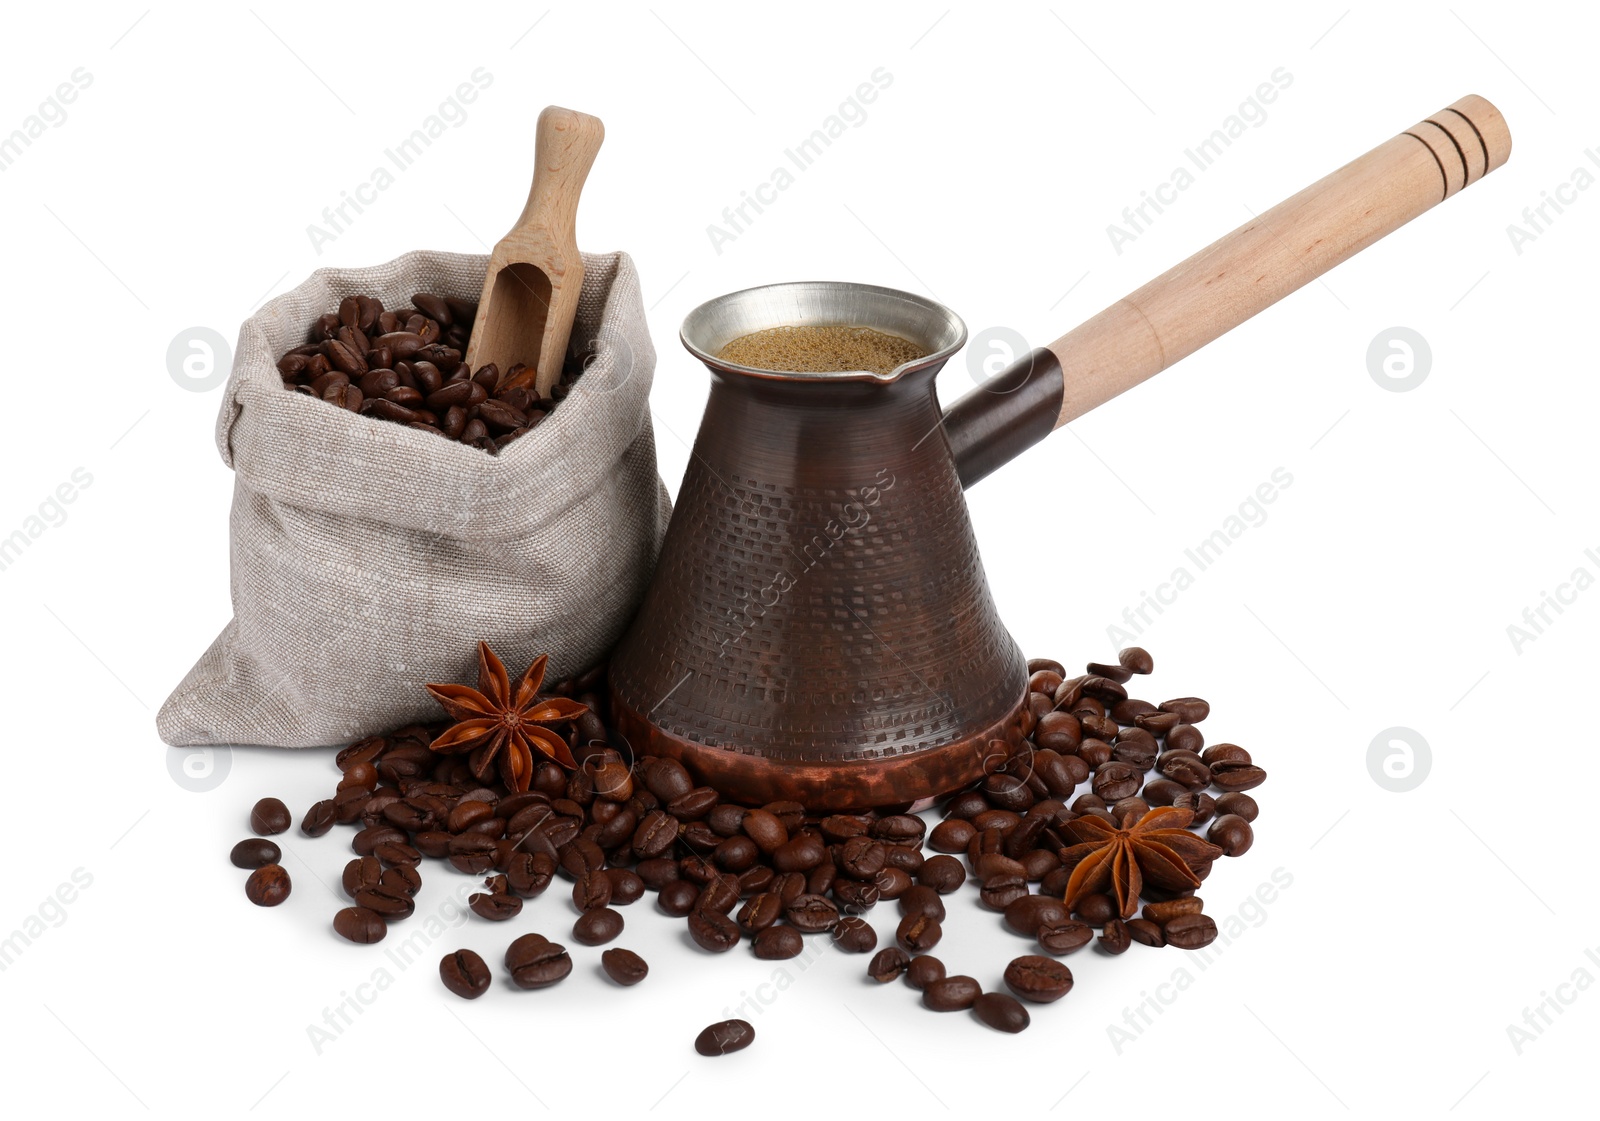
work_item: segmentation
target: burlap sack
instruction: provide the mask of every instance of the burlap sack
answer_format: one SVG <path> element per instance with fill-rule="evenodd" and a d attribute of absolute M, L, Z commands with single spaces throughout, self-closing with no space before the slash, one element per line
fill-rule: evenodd
<path fill-rule="evenodd" d="M 255 744 L 298 747 L 344 743 L 409 721 L 440 716 L 423 683 L 476 680 L 476 641 L 487 640 L 516 675 L 539 653 L 551 654 L 548 682 L 581 671 L 599 660 L 620 636 L 644 590 L 671 508 L 657 471 L 648 395 L 655 363 L 634 266 L 626 254 L 584 255 L 585 275 L 571 349 L 594 356 L 568 397 L 537 427 L 496 456 L 428 433 L 362 416 L 284 389 L 274 362 L 305 339 L 311 323 L 349 294 L 377 294 L 389 308 L 407 305 L 416 291 L 477 299 L 487 265 L 485 256 L 416 251 L 376 268 L 322 269 L 244 322 L 217 426 L 218 451 L 236 475 L 231 522 L 231 591 L 235 616 L 164 704 L 156 721 L 161 738 L 171 745 Z"/>

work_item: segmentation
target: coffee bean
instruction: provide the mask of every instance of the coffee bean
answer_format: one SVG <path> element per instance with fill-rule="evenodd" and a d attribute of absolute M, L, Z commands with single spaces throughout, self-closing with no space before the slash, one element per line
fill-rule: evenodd
<path fill-rule="evenodd" d="M 609 978 L 620 986 L 630 987 L 644 980 L 648 972 L 648 966 L 644 959 L 632 951 L 620 948 L 613 948 L 604 952 L 601 958 L 602 968 Z"/>
<path fill-rule="evenodd" d="M 721 953 L 732 949 L 741 940 L 738 926 L 726 916 L 716 911 L 706 911 L 696 910 L 688 916 L 688 930 L 693 941 L 702 948 L 712 953 Z"/>
<path fill-rule="evenodd" d="M 1203 721 L 1209 713 L 1209 706 L 1207 702 L 1197 697 L 1183 697 L 1162 702 L 1158 707 L 1164 712 L 1178 714 L 1186 724 L 1197 724 Z"/>
<path fill-rule="evenodd" d="M 523 906 L 523 899 L 514 894 L 492 893 L 475 893 L 469 897 L 468 904 L 475 914 L 489 921 L 506 921 L 519 914 Z"/>
<path fill-rule="evenodd" d="M 903 916 L 921 914 L 942 922 L 946 916 L 946 910 L 943 902 L 938 893 L 928 886 L 919 884 L 907 890 L 898 898 L 898 909 Z"/>
<path fill-rule="evenodd" d="M 822 863 L 826 858 L 826 850 L 820 837 L 808 833 L 793 837 L 775 850 L 772 855 L 773 865 L 778 872 L 808 871 Z"/>
<path fill-rule="evenodd" d="M 544 853 L 515 852 L 507 859 L 506 874 L 510 890 L 525 899 L 535 898 L 547 889 L 555 873 L 556 863 L 554 858 Z"/>
<path fill-rule="evenodd" d="M 1014 998 L 1004 993 L 990 992 L 979 995 L 973 1003 L 973 1009 L 977 1018 L 987 1026 L 996 1030 L 1013 1034 L 1025 1030 L 1030 1024 L 1030 1016 L 1026 1009 Z"/>
<path fill-rule="evenodd" d="M 265 865 L 277 863 L 281 857 L 281 851 L 278 845 L 262 838 L 248 838 L 237 843 L 230 852 L 230 862 L 236 867 L 243 869 L 257 869 Z"/>
<path fill-rule="evenodd" d="M 1003 911 L 1012 903 L 1028 894 L 1028 888 L 1024 874 L 999 872 L 986 877 L 980 890 L 980 898 L 984 905 L 994 910 Z"/>
<path fill-rule="evenodd" d="M 286 831 L 292 823 L 292 818 L 286 805 L 280 799 L 268 797 L 260 800 L 253 806 L 250 817 L 251 828 L 257 833 L 263 835 L 275 835 Z"/>
<path fill-rule="evenodd" d="M 927 887 L 939 894 L 948 894 L 960 888 L 966 879 L 966 873 L 959 860 L 947 854 L 928 858 L 917 874 L 918 885 Z"/>
<path fill-rule="evenodd" d="M 741 822 L 741 827 L 746 835 L 757 844 L 762 853 L 770 856 L 789 839 L 787 830 L 777 816 L 764 809 L 755 809 L 746 812 Z"/>
<path fill-rule="evenodd" d="M 939 921 L 925 914 L 909 914 L 902 919 L 896 930 L 896 942 L 910 954 L 923 954 L 934 948 L 942 938 L 942 928 Z"/>
<path fill-rule="evenodd" d="M 621 913 L 609 907 L 587 910 L 578 918 L 573 927 L 573 935 L 576 940 L 586 945 L 600 945 L 613 940 L 621 933 L 625 922 Z"/>
<path fill-rule="evenodd" d="M 349 941 L 361 944 L 371 944 L 382 940 L 386 933 L 386 924 L 382 916 L 364 907 L 356 906 L 342 909 L 335 914 L 333 924 L 335 932 Z"/>
<path fill-rule="evenodd" d="M 1201 792 L 1184 791 L 1185 793 L 1174 800 L 1172 805 L 1177 808 L 1189 810 L 1193 814 L 1191 824 L 1200 825 L 1210 820 L 1216 811 L 1216 804 L 1211 795 Z"/>
<path fill-rule="evenodd" d="M 923 1005 L 933 1011 L 943 1012 L 964 1010 L 972 1007 L 982 992 L 980 984 L 972 977 L 964 975 L 954 975 L 935 981 L 923 988 Z"/>
<path fill-rule="evenodd" d="M 1145 919 L 1130 919 L 1125 922 L 1128 934 L 1132 940 L 1143 945 L 1158 947 L 1166 945 L 1166 940 L 1161 928 L 1155 923 Z"/>
<path fill-rule="evenodd" d="M 1237 816 L 1248 822 L 1253 822 L 1260 812 L 1256 800 L 1250 795 L 1240 792 L 1228 792 L 1215 799 L 1216 813 Z"/>
<path fill-rule="evenodd" d="M 447 989 L 454 994 L 465 999 L 475 999 L 487 991 L 491 982 L 491 973 L 483 959 L 475 952 L 469 949 L 460 949 L 442 958 L 439 968 L 441 980 Z"/>
<path fill-rule="evenodd" d="M 280 864 L 269 863 L 254 869 L 246 883 L 246 894 L 248 899 L 257 906 L 270 907 L 280 905 L 290 895 L 291 883 L 288 874 Z"/>
<path fill-rule="evenodd" d="M 412 845 L 402 842 L 383 842 L 373 848 L 372 855 L 376 857 L 388 867 L 414 866 L 422 860 L 422 853 Z"/>
<path fill-rule="evenodd" d="M 666 885 L 679 878 L 678 862 L 669 858 L 657 857 L 642 860 L 633 869 L 645 887 L 652 891 L 661 891 Z"/>
<path fill-rule="evenodd" d="M 398 865 L 383 871 L 379 881 L 379 888 L 392 894 L 399 893 L 414 897 L 421 888 L 421 876 L 414 865 Z"/>
<path fill-rule="evenodd" d="M 877 898 L 885 900 L 897 900 L 914 887 L 910 874 L 900 868 L 891 866 L 886 868 L 875 877 L 871 886 L 876 890 Z"/>
<path fill-rule="evenodd" d="M 352 849 L 360 856 L 374 855 L 377 847 L 383 844 L 405 844 L 408 834 L 390 825 L 381 824 L 358 831 L 352 841 Z"/>
<path fill-rule="evenodd" d="M 330 831 L 336 820 L 336 803 L 331 799 L 324 799 L 313 804 L 308 810 L 301 823 L 300 827 L 303 834 L 309 837 L 320 837 Z"/>
<path fill-rule="evenodd" d="M 1247 763 L 1221 762 L 1211 769 L 1211 781 L 1218 789 L 1231 793 L 1253 789 L 1265 782 L 1267 775 L 1263 768 Z"/>
<path fill-rule="evenodd" d="M 505 964 L 515 985 L 524 989 L 543 988 L 558 983 L 571 973 L 572 962 L 564 946 L 550 942 L 540 934 L 526 934 L 513 941 L 506 951 Z"/>
<path fill-rule="evenodd" d="M 1127 950 L 1132 940 L 1126 924 L 1119 918 L 1114 918 L 1106 924 L 1097 941 L 1101 949 L 1112 955 L 1119 955 Z"/>
<path fill-rule="evenodd" d="M 1143 675 L 1150 674 L 1153 670 L 1153 660 L 1150 654 L 1140 647 L 1128 647 L 1120 651 L 1118 655 L 1118 663 L 1134 674 Z"/>
<path fill-rule="evenodd" d="M 590 911 L 610 906 L 612 890 L 611 880 L 604 870 L 582 874 L 573 882 L 572 899 L 575 907 L 580 911 Z"/>
<path fill-rule="evenodd" d="M 738 912 L 737 923 L 741 930 L 753 935 L 770 927 L 782 917 L 785 906 L 780 896 L 774 892 L 768 891 L 752 896 Z"/>
<path fill-rule="evenodd" d="M 609 868 L 604 873 L 611 882 L 611 904 L 615 906 L 631 904 L 643 896 L 645 888 L 643 880 L 635 871 L 624 868 Z"/>
<path fill-rule="evenodd" d="M 877 936 L 872 926 L 858 916 L 847 916 L 839 920 L 832 931 L 832 937 L 835 945 L 841 950 L 851 953 L 867 953 L 875 949 L 877 944 Z"/>
<path fill-rule="evenodd" d="M 1174 804 L 1176 800 L 1188 793 L 1187 787 L 1169 779 L 1162 778 L 1150 780 L 1145 785 L 1141 794 L 1151 806 L 1169 806 Z"/>
<path fill-rule="evenodd" d="M 863 912 L 875 906 L 882 896 L 881 891 L 876 882 L 869 883 L 841 878 L 834 881 L 831 889 L 833 897 L 841 909 Z"/>
<path fill-rule="evenodd" d="M 659 892 L 657 905 L 664 913 L 676 917 L 682 917 L 690 914 L 699 895 L 699 888 L 691 881 L 684 878 L 667 883 Z"/>
<path fill-rule="evenodd" d="M 694 1043 L 695 1049 L 700 1055 L 714 1057 L 742 1050 L 750 1045 L 755 1037 L 754 1027 L 744 1020 L 732 1019 L 710 1025 L 699 1033 Z"/>
<path fill-rule="evenodd" d="M 755 936 L 752 947 L 755 957 L 765 960 L 787 960 L 797 956 L 803 951 L 803 940 L 801 934 L 794 927 L 785 925 L 775 925 L 762 930 Z"/>
<path fill-rule="evenodd" d="M 878 952 L 869 963 L 867 974 L 869 978 L 880 983 L 886 983 L 896 979 L 906 972 L 911 960 L 905 952 L 897 947 L 888 947 Z"/>
<path fill-rule="evenodd" d="M 1198 949 L 1210 944 L 1217 938 L 1218 932 L 1215 922 L 1211 917 L 1203 914 L 1184 914 L 1171 919 L 1161 928 L 1169 945 L 1185 949 Z"/>
<path fill-rule="evenodd" d="M 799 896 L 787 906 L 785 916 L 789 924 L 803 933 L 817 933 L 832 929 L 839 920 L 839 913 L 835 904 L 823 895 L 808 893 Z"/>
<path fill-rule="evenodd" d="M 921 955 L 913 957 L 906 971 L 907 982 L 914 988 L 924 990 L 930 985 L 945 978 L 946 974 L 945 966 L 941 960 L 931 955 Z"/>
<path fill-rule="evenodd" d="M 1238 857 L 1247 852 L 1253 844 L 1253 829 L 1250 823 L 1240 816 L 1229 814 L 1225 814 L 1214 819 L 1207 830 L 1206 837 L 1209 842 L 1220 847 L 1227 856 Z"/>
<path fill-rule="evenodd" d="M 866 881 L 871 880 L 885 867 L 887 860 L 887 849 L 885 845 L 867 836 L 858 836 L 847 841 L 840 847 L 837 859 L 839 871 L 844 875 L 856 880 Z"/>
<path fill-rule="evenodd" d="M 1059 1000 L 1072 989 L 1074 981 L 1071 971 L 1065 964 L 1041 955 L 1025 955 L 1010 961 L 1004 972 L 1003 979 L 1007 987 L 1018 997 L 1036 1003 L 1049 1003 Z"/>
<path fill-rule="evenodd" d="M 699 911 L 715 911 L 722 914 L 729 914 L 740 898 L 740 887 L 736 877 L 723 873 L 712 876 L 701 889 L 693 908 Z"/>
<path fill-rule="evenodd" d="M 917 815 L 901 813 L 881 817 L 871 824 L 871 835 L 875 838 L 892 844 L 920 846 L 927 831 L 926 823 Z"/>
<path fill-rule="evenodd" d="M 1041 947 L 1051 954 L 1063 955 L 1076 951 L 1089 943 L 1094 937 L 1093 929 L 1087 923 L 1072 921 L 1042 924 L 1037 933 L 1037 941 Z"/>
<path fill-rule="evenodd" d="M 1039 894 L 1024 894 L 1013 901 L 1004 908 L 1003 919 L 1006 926 L 1014 932 L 1024 937 L 1036 937 L 1043 926 L 1057 926 L 1068 921 L 1068 911 L 1063 899 Z"/>

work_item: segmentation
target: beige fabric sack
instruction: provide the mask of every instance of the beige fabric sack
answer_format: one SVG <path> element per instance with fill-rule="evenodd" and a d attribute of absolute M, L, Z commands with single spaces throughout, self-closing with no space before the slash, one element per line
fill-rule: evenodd
<path fill-rule="evenodd" d="M 283 388 L 276 358 L 305 340 L 312 322 L 350 294 L 375 294 L 389 307 L 406 306 L 417 291 L 476 300 L 486 271 L 486 256 L 415 251 L 375 268 L 320 269 L 298 287 L 274 299 L 243 324 L 217 427 L 218 450 L 236 475 L 231 521 L 232 620 L 166 701 L 156 720 L 161 738 L 171 745 L 259 744 L 292 747 L 341 744 L 414 720 L 441 717 L 423 683 L 476 680 L 476 641 L 485 639 L 517 674 L 539 653 L 550 653 L 549 682 L 580 672 L 600 660 L 621 636 L 643 594 L 671 509 L 658 473 L 648 397 L 655 363 L 635 268 L 626 254 L 584 255 L 585 277 L 570 348 L 592 359 L 566 399 L 539 426 L 495 455 L 421 431 L 359 415 Z"/>

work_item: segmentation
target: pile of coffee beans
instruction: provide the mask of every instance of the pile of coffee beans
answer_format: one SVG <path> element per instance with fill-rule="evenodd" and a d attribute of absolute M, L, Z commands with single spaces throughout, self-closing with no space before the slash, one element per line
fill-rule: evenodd
<path fill-rule="evenodd" d="M 251 902 L 262 907 L 275 907 L 288 898 L 291 888 L 290 876 L 280 863 L 281 851 L 278 845 L 264 837 L 285 832 L 291 826 L 292 818 L 286 805 L 280 799 L 268 797 L 257 801 L 250 815 L 251 828 L 259 835 L 238 842 L 230 852 L 230 861 L 234 866 L 251 872 L 246 882 L 246 895 Z"/>
<path fill-rule="evenodd" d="M 1090 816 L 1125 831 L 1155 807 L 1178 806 L 1223 856 L 1239 856 L 1251 848 L 1257 805 L 1248 792 L 1267 777 L 1241 746 L 1207 745 L 1198 726 L 1210 714 L 1207 702 L 1190 696 L 1155 704 L 1128 696 L 1126 682 L 1153 669 L 1149 654 L 1136 648 L 1071 678 L 1057 661 L 1032 661 L 1020 749 L 995 740 L 992 773 L 944 800 L 932 831 L 907 805 L 817 817 L 791 801 L 748 806 L 728 802 L 669 757 L 626 758 L 608 733 L 604 666 L 551 688 L 590 707 L 566 732 L 578 770 L 540 761 L 523 793 L 476 779 L 463 756 L 433 753 L 427 745 L 449 724 L 411 725 L 352 744 L 336 755 L 341 777 L 333 796 L 310 807 L 300 828 L 318 837 L 340 824 L 357 828 L 341 885 L 353 904 L 334 916 L 334 930 L 353 943 L 374 943 L 413 913 L 424 860 L 437 860 L 484 883 L 468 904 L 483 921 L 508 922 L 558 880 L 568 885 L 576 917 L 570 939 L 585 947 L 606 946 L 624 931 L 623 909 L 654 892 L 658 910 L 686 921 L 689 936 L 704 951 L 721 954 L 747 943 L 756 958 L 781 961 L 801 954 L 806 938 L 825 934 L 841 952 L 869 954 L 868 976 L 883 984 L 903 977 L 931 1011 L 962 1011 L 1000 1032 L 1019 1032 L 1030 1024 L 1026 1005 L 1059 1002 L 1073 987 L 1072 971 L 1060 959 L 1095 944 L 1102 953 L 1121 954 L 1132 944 L 1198 949 L 1219 934 L 1194 890 L 1162 891 L 1146 880 L 1139 917 L 1126 917 L 1112 894 L 1084 894 L 1070 911 L 1064 901 L 1075 841 L 1070 823 Z M 1004 967 L 990 990 L 971 974 L 949 974 L 938 957 L 948 896 L 970 882 L 1007 929 L 1033 946 Z M 574 969 L 569 949 L 537 932 L 511 939 L 502 964 L 513 984 L 530 990 L 561 983 Z M 460 949 L 440 961 L 441 982 L 453 994 L 472 1000 L 490 988 L 491 970 L 477 953 Z M 602 969 L 619 987 L 639 984 L 649 973 L 645 960 L 632 950 L 609 948 L 601 956 Z M 747 1047 L 754 1031 L 740 1020 L 707 1027 L 695 1045 L 705 1055 Z M 253 837 L 234 847 L 233 862 L 260 872 L 277 867 L 277 846 Z M 879 949 L 871 912 L 892 902 L 898 914 L 892 944 Z M 287 823 L 287 810 L 269 798 L 251 816 L 259 834 Z M 1212 871 L 1209 859 L 1190 869 L 1198 882 Z"/>
<path fill-rule="evenodd" d="M 477 310 L 476 302 L 417 292 L 411 306 L 390 312 L 377 297 L 354 295 L 343 298 L 337 311 L 322 315 L 311 328 L 309 341 L 288 351 L 276 363 L 286 389 L 316 397 L 342 408 L 436 434 L 495 453 L 539 424 L 567 394 L 582 370 L 581 362 L 569 359 L 549 398 L 538 397 L 535 367 L 519 363 L 502 372 L 493 362 L 472 372 L 463 361 Z"/>

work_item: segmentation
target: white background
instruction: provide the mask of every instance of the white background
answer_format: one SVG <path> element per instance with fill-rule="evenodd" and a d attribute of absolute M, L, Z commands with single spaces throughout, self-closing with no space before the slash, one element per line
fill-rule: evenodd
<path fill-rule="evenodd" d="M 520 1113 L 660 1113 L 979 1108 L 986 1099 L 1032 1115 L 1122 1111 L 1157 1097 L 1197 1116 L 1288 1106 L 1306 1117 L 1396 1111 L 1490 1116 L 1587 1094 L 1600 994 L 1563 984 L 1600 971 L 1586 772 L 1600 591 L 1587 590 L 1520 650 L 1506 629 L 1580 567 L 1600 576 L 1593 476 L 1595 236 L 1600 190 L 1587 190 L 1518 254 L 1506 228 L 1600 154 L 1591 25 L 1575 7 L 1267 5 L 661 5 L 319 5 L 36 5 L 8 11 L 0 134 L 19 126 L 79 66 L 93 83 L 0 177 L 9 414 L 0 491 L 0 537 L 20 527 L 80 467 L 93 482 L 0 578 L 9 746 L 0 936 L 45 913 L 44 930 L 0 971 L 0 1079 L 8 1109 L 304 1116 L 364 1099 L 407 1114 L 466 1108 L 480 1091 Z M 623 939 L 654 967 L 645 985 L 624 993 L 600 979 L 593 950 L 559 989 L 459 1002 L 441 990 L 433 963 L 460 944 L 497 960 L 513 933 L 566 934 L 573 915 L 557 888 L 506 927 L 473 920 L 444 934 L 410 970 L 330 934 L 343 837 L 286 836 L 295 895 L 273 912 L 250 907 L 226 855 L 257 796 L 279 794 L 298 814 L 334 781 L 329 754 L 234 750 L 222 785 L 196 794 L 172 780 L 153 711 L 226 621 L 229 477 L 212 444 L 219 391 L 193 392 L 168 375 L 168 344 L 197 325 L 234 339 L 241 319 L 318 266 L 375 264 L 417 246 L 480 252 L 510 224 L 526 194 L 534 116 L 548 102 L 596 113 L 608 129 L 579 217 L 580 244 L 636 257 L 660 357 L 653 397 L 663 478 L 677 487 L 708 381 L 674 341 L 684 312 L 711 295 L 772 280 L 841 277 L 935 295 L 979 330 L 1001 324 L 1044 342 L 1257 212 L 1469 91 L 1496 102 L 1516 137 L 1510 165 L 1169 372 L 1074 424 L 973 490 L 971 506 L 1001 611 L 1026 651 L 1075 663 L 1115 651 L 1107 631 L 1279 467 L 1294 477 L 1276 503 L 1139 636 L 1158 661 L 1151 694 L 1209 697 L 1208 739 L 1244 743 L 1271 772 L 1253 852 L 1219 866 L 1202 893 L 1217 916 L 1234 915 L 1276 870 L 1293 881 L 1207 969 L 1176 950 L 1074 955 L 1077 988 L 1015 1038 L 920 1009 L 911 989 L 864 982 L 865 961 L 826 948 L 779 994 L 774 963 L 698 954 L 648 902 L 629 908 Z M 306 232 L 480 66 L 494 78 L 466 116 L 319 255 Z M 1120 255 L 1105 232 L 1280 66 L 1294 79 L 1266 114 Z M 776 204 L 719 254 L 706 232 L 880 66 L 893 82 Z M 1023 946 L 967 893 L 955 898 L 941 957 L 989 985 Z M 1411 392 L 1386 391 L 1368 374 L 1368 343 L 1395 325 L 1421 332 L 1433 351 L 1429 377 Z M 1431 766 L 1409 793 L 1386 790 L 1368 766 L 1373 737 L 1400 725 L 1431 745 Z M 692 1054 L 694 1033 L 759 991 L 756 1046 L 716 1063 Z M 319 1055 L 307 1030 L 383 965 L 395 980 Z M 1519 1054 L 1506 1030 L 1546 996 L 1570 1001 Z M 1162 1012 L 1120 1047 L 1107 1028 L 1158 991 Z M 466 880 L 436 869 L 413 924 Z M 972 384 L 961 357 L 943 375 L 946 401 Z M 76 872 L 92 881 L 60 909 L 45 902 Z"/>

